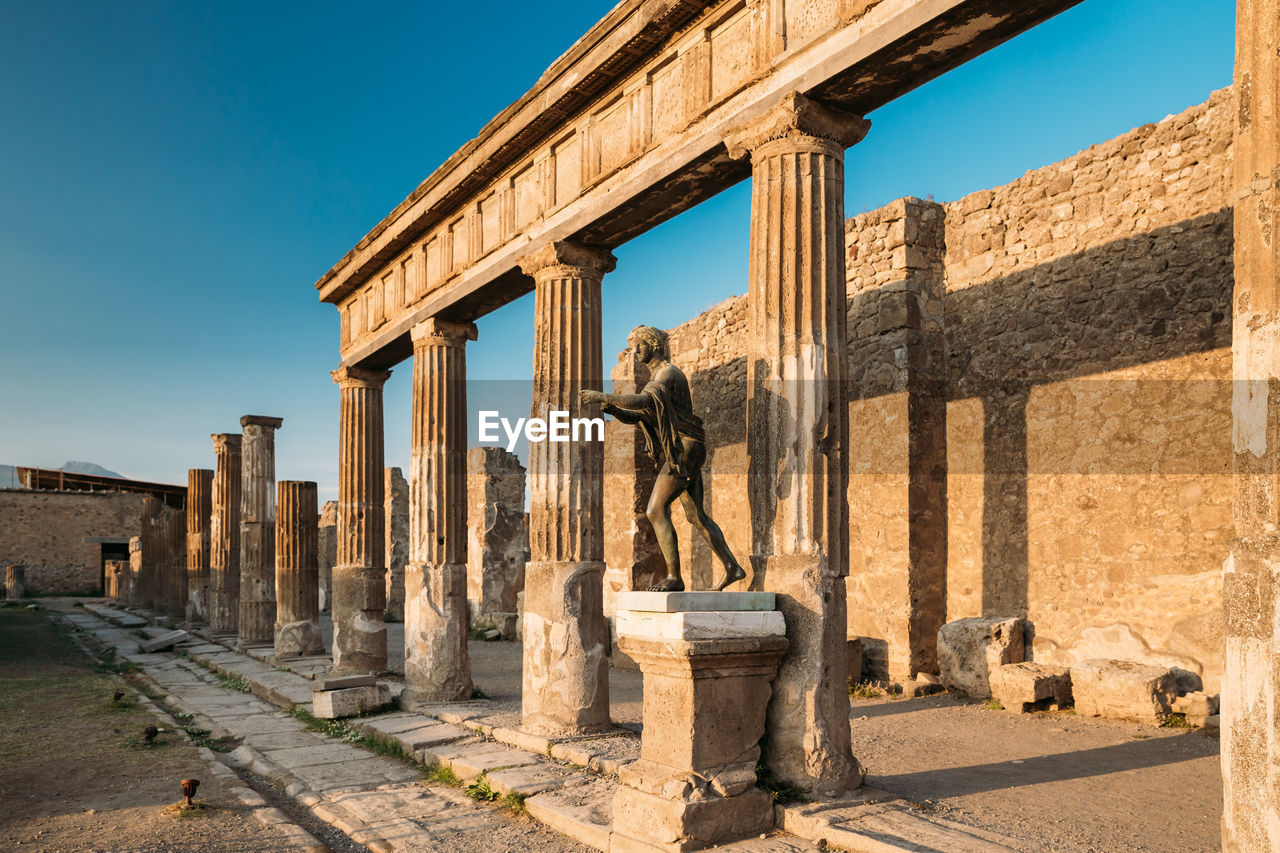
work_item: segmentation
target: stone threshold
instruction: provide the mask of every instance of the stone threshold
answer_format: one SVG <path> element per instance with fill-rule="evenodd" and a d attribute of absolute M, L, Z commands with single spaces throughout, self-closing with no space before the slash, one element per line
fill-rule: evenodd
<path fill-rule="evenodd" d="M 417 765 L 447 767 L 465 784 L 482 779 L 498 795 L 520 795 L 530 816 L 552 829 L 594 849 L 609 851 L 617 770 L 638 756 L 638 738 L 634 756 L 612 757 L 591 749 L 592 741 L 617 740 L 622 730 L 556 740 L 485 722 L 493 711 L 486 699 L 459 703 L 422 706 L 411 712 L 397 710 L 343 720 L 354 729 L 399 747 Z M 1009 839 L 929 814 L 925 808 L 888 792 L 865 787 L 840 800 L 775 805 L 776 829 L 770 836 L 721 846 L 717 850 L 768 853 L 817 851 L 831 846 L 855 853 L 902 853 L 906 851 L 961 853 L 1006 853 L 1016 849 Z M 235 637 L 211 637 L 207 634 L 181 648 L 192 661 L 214 672 L 244 680 L 253 695 L 287 711 L 297 706 L 310 711 L 310 683 L 317 675 L 283 671 L 269 662 L 271 649 L 234 650 Z M 380 834 L 351 808 L 356 791 L 316 792 L 298 774 L 248 743 L 231 752 L 229 762 L 272 780 L 316 815 L 373 850 L 412 849 L 399 842 L 405 828 Z M 112 621 L 135 615 L 110 608 L 86 604 L 85 609 Z M 141 664 L 173 660 L 175 654 L 123 654 Z M 400 679 L 381 679 L 397 696 L 404 688 Z M 329 658 L 302 658 L 315 669 Z M 470 802 L 462 791 L 454 791 L 461 801 Z M 366 757 L 373 754 L 351 746 Z"/>

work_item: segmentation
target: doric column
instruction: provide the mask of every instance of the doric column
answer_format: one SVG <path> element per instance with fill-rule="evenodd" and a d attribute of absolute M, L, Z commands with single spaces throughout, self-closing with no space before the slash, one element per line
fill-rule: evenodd
<path fill-rule="evenodd" d="M 207 469 L 189 469 L 186 505 L 186 532 L 187 542 L 186 555 L 187 585 L 186 620 L 191 625 L 204 625 L 210 622 L 210 565 L 212 494 L 214 471 Z"/>
<path fill-rule="evenodd" d="M 179 620 L 185 619 L 188 595 L 186 537 L 187 524 L 185 511 L 166 508 L 164 519 L 165 553 L 165 614 Z"/>
<path fill-rule="evenodd" d="M 1221 693 L 1221 765 L 1224 793 L 1222 849 L 1228 853 L 1280 849 L 1280 639 L 1280 495 L 1280 298 L 1280 0 L 1238 0 L 1234 84 L 1236 120 L 1232 158 L 1234 211 L 1233 428 L 1236 536 L 1224 565 L 1223 586 L 1225 668 Z"/>
<path fill-rule="evenodd" d="M 140 559 L 138 577 L 138 606 L 148 609 L 161 609 L 163 600 L 161 596 L 158 560 L 162 538 L 159 534 L 159 526 L 162 520 L 162 505 L 159 499 L 152 496 L 145 496 L 142 505 L 140 539 Z"/>
<path fill-rule="evenodd" d="M 530 443 L 530 560 L 527 565 L 524 603 L 522 699 L 523 727 L 543 735 L 595 731 L 609 727 L 607 664 L 608 633 L 603 614 L 603 508 L 602 503 L 603 447 L 594 441 L 544 442 Z M 549 410 L 569 411 L 569 418 L 601 416 L 598 406 L 579 406 L 578 391 L 602 388 L 601 289 L 602 276 L 613 269 L 616 261 L 608 251 L 559 242 L 544 246 L 519 260 L 520 269 L 534 278 L 536 287 L 533 397 L 532 416 L 547 419 Z"/>
<path fill-rule="evenodd" d="M 319 587 L 317 487 L 316 482 L 282 481 L 278 484 L 277 516 L 275 534 L 276 615 L 274 629 L 274 649 L 276 657 L 294 657 L 323 654 L 323 646 L 319 622 Z"/>
<path fill-rule="evenodd" d="M 384 544 L 384 478 L 383 387 L 391 372 L 344 366 L 331 374 L 340 388 L 339 483 L 337 534 L 337 560 L 332 576 L 333 654 L 335 672 L 346 674 L 382 673 L 387 667 L 386 625 L 383 618 L 386 605 Z"/>
<path fill-rule="evenodd" d="M 275 541 L 276 499 L 274 433 L 282 424 L 282 418 L 247 415 L 241 418 L 243 434 L 242 446 L 241 543 L 238 645 L 242 647 L 266 645 L 273 642 L 276 607 L 275 582 Z"/>
<path fill-rule="evenodd" d="M 466 446 L 467 432 L 465 343 L 476 338 L 476 326 L 430 318 L 413 328 L 413 397 L 409 513 L 409 563 L 405 573 L 405 683 L 408 702 L 438 702 L 469 698 L 472 690 L 467 642 L 466 523 Z"/>
<path fill-rule="evenodd" d="M 769 711 L 766 760 L 775 774 L 815 795 L 829 796 L 859 783 L 858 765 L 851 755 L 848 718 L 845 578 L 847 574 L 846 461 L 847 413 L 843 390 L 846 371 L 846 311 L 843 197 L 843 151 L 864 136 L 870 124 L 860 117 L 838 113 L 793 92 L 765 114 L 731 131 L 725 139 L 731 157 L 751 156 L 753 183 L 749 276 L 748 437 L 752 482 L 753 588 L 774 591 L 786 619 L 791 647 L 780 669 Z"/>
<path fill-rule="evenodd" d="M 210 526 L 210 593 L 211 603 L 210 628 L 213 633 L 233 633 L 237 631 L 239 608 L 240 562 L 241 449 L 242 437 L 238 434 L 213 434 L 212 438 L 216 456 L 215 473 L 212 488 Z"/>

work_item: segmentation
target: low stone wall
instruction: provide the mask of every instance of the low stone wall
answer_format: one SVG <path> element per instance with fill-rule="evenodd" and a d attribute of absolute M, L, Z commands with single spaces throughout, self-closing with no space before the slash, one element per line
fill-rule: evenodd
<path fill-rule="evenodd" d="M 1064 665 L 1091 657 L 1116 657 L 1189 669 L 1214 691 L 1221 671 L 1220 570 L 1231 528 L 1230 428 L 1231 210 L 1225 191 L 1231 159 L 1230 92 L 1225 90 L 1178 115 L 1137 129 L 1005 185 L 943 205 L 907 198 L 849 220 L 847 228 L 850 343 L 850 635 L 863 637 L 870 674 L 901 679 L 936 668 L 936 631 L 943 622 L 969 616 L 1021 616 L 1034 624 L 1030 656 Z M 707 504 L 743 564 L 750 553 L 745 450 L 746 301 L 735 296 L 671 331 L 672 361 L 686 372 L 708 431 Z M 686 575 L 697 589 L 711 583 L 714 558 L 675 512 Z"/>
<path fill-rule="evenodd" d="M 0 490 L 0 564 L 15 563 L 25 567 L 27 596 L 50 594 L 91 592 L 101 589 L 103 565 L 102 539 L 126 539 L 140 532 L 143 495 L 138 494 L 103 492 L 60 492 L 13 490 Z"/>

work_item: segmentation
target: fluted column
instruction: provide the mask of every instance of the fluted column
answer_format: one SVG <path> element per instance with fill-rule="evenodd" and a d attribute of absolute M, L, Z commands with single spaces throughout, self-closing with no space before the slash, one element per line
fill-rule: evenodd
<path fill-rule="evenodd" d="M 340 388 L 339 485 L 337 532 L 337 562 L 333 571 L 333 655 L 335 672 L 345 674 L 380 673 L 387 668 L 387 651 L 384 615 L 386 604 L 384 542 L 384 478 L 383 387 L 391 372 L 344 366 L 331 374 Z"/>
<path fill-rule="evenodd" d="M 313 482 L 281 481 L 278 485 L 277 517 L 275 535 L 276 619 L 274 629 L 274 651 L 278 658 L 317 655 L 324 653 L 319 621 L 319 585 L 317 484 Z"/>
<path fill-rule="evenodd" d="M 409 562 L 405 572 L 405 702 L 439 702 L 470 698 L 472 687 L 467 642 L 467 612 L 466 447 L 467 431 L 465 343 L 476 338 L 475 325 L 429 319 L 414 327 L 413 398 L 409 514 Z"/>
<path fill-rule="evenodd" d="M 216 459 L 211 499 L 210 532 L 210 629 L 214 634 L 236 633 L 239 615 L 240 564 L 241 456 L 242 435 L 236 434 L 215 434 L 211 436 L 214 444 Z"/>
<path fill-rule="evenodd" d="M 273 643 L 276 606 L 275 583 L 275 544 L 276 498 L 274 433 L 282 424 L 282 418 L 251 415 L 242 416 L 241 542 L 238 645 L 242 647 L 266 645 Z"/>
<path fill-rule="evenodd" d="M 159 527 L 162 517 L 162 505 L 159 499 L 151 496 L 145 496 L 142 501 L 137 603 L 140 607 L 148 609 L 160 609 L 162 604 L 158 559 L 160 555 L 160 544 Z"/>
<path fill-rule="evenodd" d="M 207 469 L 189 469 L 186 503 L 186 556 L 187 586 L 186 621 L 192 625 L 207 625 L 210 620 L 210 582 L 212 490 L 214 471 Z"/>
<path fill-rule="evenodd" d="M 1221 767 L 1224 796 L 1221 849 L 1227 853 L 1280 849 L 1280 581 L 1280 377 L 1280 0 L 1238 0 L 1233 94 L 1235 98 L 1232 188 L 1234 247 L 1234 316 L 1232 328 L 1234 521 L 1236 534 L 1224 563 L 1222 588 L 1225 643 L 1225 667 L 1221 693 Z"/>
<path fill-rule="evenodd" d="M 522 713 L 524 729 L 541 735 L 596 731 L 609 727 L 607 660 L 608 635 L 603 613 L 603 443 L 590 441 L 530 443 L 530 559 L 526 567 L 523 633 Z M 569 411 L 569 417 L 601 417 L 598 405 L 579 406 L 578 391 L 603 388 L 601 337 L 601 280 L 616 264 L 611 253 L 557 241 L 520 259 L 520 269 L 534 278 L 536 287 L 534 367 L 532 417 L 546 418 L 552 410 Z"/>
<path fill-rule="evenodd" d="M 177 620 L 185 619 L 188 595 L 186 532 L 187 528 L 186 511 L 167 509 L 165 517 L 165 527 L 164 531 L 166 543 L 165 551 L 166 561 L 164 571 L 166 579 L 165 613 Z"/>
<path fill-rule="evenodd" d="M 793 92 L 765 114 L 731 131 L 725 139 L 731 157 L 751 156 L 753 182 L 749 284 L 748 431 L 753 537 L 753 588 L 775 591 L 787 623 L 791 647 L 780 669 L 769 709 L 766 760 L 775 774 L 813 794 L 827 797 L 859 783 L 858 766 L 850 751 L 846 678 L 847 473 L 844 450 L 847 432 L 847 413 L 843 390 L 846 371 L 846 315 L 843 192 L 843 150 L 863 138 L 869 125 L 863 118 L 836 112 Z"/>

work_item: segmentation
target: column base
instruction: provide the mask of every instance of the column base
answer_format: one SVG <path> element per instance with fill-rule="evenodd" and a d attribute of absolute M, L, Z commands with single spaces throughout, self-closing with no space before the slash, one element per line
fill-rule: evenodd
<path fill-rule="evenodd" d="M 465 564 L 436 565 L 412 563 L 405 570 L 405 690 L 413 703 L 422 704 L 458 701 L 471 698 L 473 690 L 467 642 L 467 568 Z"/>
<path fill-rule="evenodd" d="M 241 600 L 239 604 L 238 634 L 239 645 L 247 647 L 269 646 L 273 644 L 275 637 L 274 629 L 276 601 L 247 601 Z"/>
<path fill-rule="evenodd" d="M 274 655 L 281 658 L 315 656 L 324 654 L 322 635 L 318 624 L 310 621 L 301 621 L 275 626 L 274 634 Z"/>
<path fill-rule="evenodd" d="M 384 616 L 385 606 L 385 567 L 339 566 L 334 568 L 333 581 L 334 598 L 332 603 L 334 672 L 342 674 L 379 674 L 387 670 L 387 634 Z"/>
<path fill-rule="evenodd" d="M 774 827 L 773 798 L 766 792 L 752 788 L 741 794 L 725 798 L 713 797 L 699 801 L 665 797 L 623 785 L 615 792 L 613 832 L 610 839 L 610 853 L 647 853 L 651 851 L 691 851 L 766 833 Z"/>
<path fill-rule="evenodd" d="M 522 730 L 542 736 L 589 734 L 610 730 L 608 674 L 608 632 L 603 613 L 603 561 L 532 561 L 527 563 L 524 599 L 522 689 Z"/>

